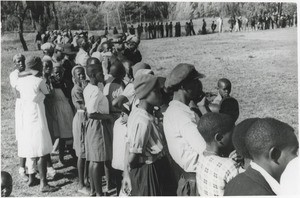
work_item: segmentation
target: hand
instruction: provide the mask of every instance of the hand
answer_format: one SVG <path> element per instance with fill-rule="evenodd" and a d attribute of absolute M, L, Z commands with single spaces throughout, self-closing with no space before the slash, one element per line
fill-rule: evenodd
<path fill-rule="evenodd" d="M 237 159 L 238 156 L 236 150 L 232 151 L 229 155 L 229 158 L 233 159 Z"/>
<path fill-rule="evenodd" d="M 124 173 L 124 177 L 123 177 L 121 190 L 122 192 L 129 196 L 131 192 L 132 188 L 131 181 L 129 175 L 125 174 Z"/>

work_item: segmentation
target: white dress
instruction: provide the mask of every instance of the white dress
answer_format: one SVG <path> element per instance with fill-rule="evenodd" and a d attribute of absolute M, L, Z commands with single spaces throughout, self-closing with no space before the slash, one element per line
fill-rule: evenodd
<path fill-rule="evenodd" d="M 40 157 L 45 155 L 51 153 L 52 149 L 52 143 L 49 131 L 45 114 L 45 109 L 44 104 L 45 94 L 49 94 L 49 91 L 45 80 L 34 76 L 26 76 L 28 77 L 19 78 L 17 83 L 16 88 L 20 93 L 20 98 L 22 101 L 23 110 L 22 117 L 22 133 L 18 134 L 18 145 L 19 143 L 18 155 L 21 157 L 25 157 L 29 158 Z"/>

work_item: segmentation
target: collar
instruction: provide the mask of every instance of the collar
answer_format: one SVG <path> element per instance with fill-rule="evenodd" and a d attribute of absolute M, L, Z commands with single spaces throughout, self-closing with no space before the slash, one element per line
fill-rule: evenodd
<path fill-rule="evenodd" d="M 266 171 L 260 166 L 254 162 L 252 161 L 251 160 L 250 164 L 252 168 L 260 173 L 261 173 L 261 174 L 265 179 L 270 186 L 274 193 L 277 195 L 279 194 L 280 186 L 280 184 Z"/>
<path fill-rule="evenodd" d="M 177 100 L 172 100 L 169 104 L 170 107 L 173 106 L 187 112 L 191 112 L 191 110 L 189 106 Z"/>

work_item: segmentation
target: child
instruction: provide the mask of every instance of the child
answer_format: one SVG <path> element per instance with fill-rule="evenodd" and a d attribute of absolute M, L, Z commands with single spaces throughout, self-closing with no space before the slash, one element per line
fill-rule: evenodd
<path fill-rule="evenodd" d="M 298 141 L 293 128 L 287 124 L 272 118 L 261 118 L 252 123 L 247 132 L 245 138 L 245 145 L 252 159 L 252 161 L 246 171 L 236 177 L 227 184 L 224 195 L 231 196 L 274 195 L 278 195 L 280 188 L 279 182 L 282 174 L 288 163 L 297 156 L 298 148 Z"/>
<path fill-rule="evenodd" d="M 78 192 L 82 193 L 86 195 L 89 195 L 89 189 L 85 186 L 84 179 L 85 172 L 86 168 L 85 166 L 86 162 L 85 149 L 85 135 L 86 137 L 85 128 L 85 117 L 86 119 L 85 110 L 85 105 L 83 95 L 83 91 L 86 84 L 85 74 L 85 70 L 82 66 L 78 65 L 79 66 L 75 66 L 72 70 L 72 74 L 74 83 L 74 86 L 71 93 L 73 103 L 77 111 L 73 119 L 73 147 L 75 150 L 77 158 L 78 156 L 77 165 L 79 180 L 79 187 Z"/>
<path fill-rule="evenodd" d="M 135 79 L 134 86 L 136 94 L 140 101 L 139 106 L 132 111 L 128 120 L 128 142 L 126 150 L 124 177 L 123 181 L 124 187 L 123 191 L 134 196 L 159 196 L 168 195 L 168 190 L 167 188 L 170 176 L 169 173 L 169 163 L 166 156 L 165 138 L 164 140 L 162 125 L 155 122 L 155 118 L 153 114 L 154 107 L 162 105 L 162 95 L 160 91 L 161 87 L 158 81 L 158 78 L 149 74 L 141 75 Z"/>
<path fill-rule="evenodd" d="M 121 109 L 117 107 L 112 106 L 112 101 L 116 98 L 121 95 L 125 87 L 125 85 L 123 81 L 123 79 L 126 74 L 126 72 L 124 67 L 122 63 L 117 59 L 116 59 L 111 65 L 109 73 L 111 76 L 107 81 L 103 91 L 103 94 L 107 97 L 109 102 L 110 114 L 111 114 L 113 118 L 112 120 L 108 122 L 110 133 L 112 137 L 118 138 L 123 137 L 119 134 L 112 134 L 115 132 L 119 133 L 121 131 L 115 131 L 113 130 L 115 122 L 120 116 L 121 114 Z M 113 178 L 116 180 L 117 188 L 117 192 L 119 192 L 121 185 L 122 172 L 115 170 L 111 171 L 111 162 L 106 162 L 107 165 L 105 169 L 106 173 L 107 186 L 108 190 L 112 189 L 111 181 L 110 177 L 110 173 L 111 173 L 117 178 Z M 121 141 L 112 141 L 115 143 L 119 144 L 119 145 L 113 145 L 113 155 L 116 155 L 118 159 L 121 156 L 119 155 L 115 151 L 123 147 L 120 147 L 120 142 Z"/>
<path fill-rule="evenodd" d="M 53 71 L 51 79 L 51 83 L 53 90 L 51 96 L 51 114 L 53 119 L 52 122 L 52 127 L 55 137 L 59 139 L 59 159 L 62 164 L 64 164 L 64 157 L 65 147 L 66 141 L 73 138 L 72 133 L 72 123 L 74 114 L 69 101 L 71 89 L 70 88 L 63 78 L 64 68 L 59 64 L 54 65 Z"/>
<path fill-rule="evenodd" d="M 222 114 L 216 113 L 207 113 L 201 117 L 198 123 L 198 129 L 200 133 L 204 139 L 206 143 L 206 148 L 203 153 L 198 160 L 198 164 L 196 174 L 196 178 L 197 188 L 200 196 L 223 196 L 224 192 L 225 185 L 233 178 L 239 173 L 236 163 L 230 158 L 222 157 L 222 151 L 231 145 L 231 139 L 232 131 L 234 126 L 234 122 L 230 116 Z"/>
<path fill-rule="evenodd" d="M 27 157 L 28 164 L 29 182 L 29 186 L 34 185 L 35 181 L 35 175 L 34 164 L 35 158 L 39 158 L 38 166 L 40 178 L 40 188 L 41 192 L 51 192 L 56 189 L 48 185 L 46 176 L 47 170 L 47 159 L 46 155 L 50 154 L 52 147 L 51 139 L 46 119 L 45 114 L 44 102 L 45 94 L 49 94 L 49 90 L 44 79 L 40 78 L 42 74 L 42 60 L 38 57 L 29 57 L 26 62 L 27 66 L 25 72 L 31 72 L 32 75 L 26 76 L 18 79 L 16 89 L 20 91 L 20 97 L 22 101 L 23 109 L 22 115 L 23 129 L 22 141 L 20 141 L 20 154 Z"/>
<path fill-rule="evenodd" d="M 251 157 L 246 147 L 245 142 L 245 137 L 248 130 L 253 123 L 259 119 L 257 118 L 250 118 L 241 122 L 235 127 L 233 132 L 232 139 L 233 145 L 236 151 L 237 157 L 237 161 L 241 166 L 244 170 L 248 167 L 251 159 Z"/>
<path fill-rule="evenodd" d="M 97 85 L 104 81 L 104 77 L 101 65 L 92 64 L 87 66 L 86 70 L 90 80 L 89 84 L 85 88 L 83 92 L 86 110 L 88 115 L 88 120 L 86 123 L 86 135 L 85 140 L 86 156 L 86 160 L 90 162 L 89 167 L 89 171 L 91 190 L 91 196 L 102 196 L 102 172 L 103 166 L 105 161 L 111 160 L 112 156 L 112 148 L 110 136 L 107 132 L 108 132 L 107 125 L 105 121 L 111 118 L 109 114 L 109 104 L 107 99 L 100 90 Z"/>
<path fill-rule="evenodd" d="M 21 54 L 17 54 L 13 57 L 13 61 L 15 65 L 15 71 L 11 72 L 9 76 L 10 82 L 15 99 L 16 97 L 15 108 L 15 129 L 16 139 L 18 142 L 19 136 L 22 136 L 22 109 L 22 104 L 20 99 L 20 95 L 16 89 L 17 82 L 19 77 L 18 78 L 19 73 L 25 70 L 25 56 Z M 25 173 L 25 168 L 26 158 L 19 155 L 19 151 L 18 155 L 20 159 L 20 163 L 19 172 L 20 175 L 22 180 L 27 181 L 28 181 L 28 178 Z M 18 146 L 18 151 L 22 148 L 19 148 L 19 143 Z"/>
<path fill-rule="evenodd" d="M 212 105 L 212 106 L 217 105 L 217 106 L 221 104 L 220 103 L 223 98 L 230 97 L 231 89 L 231 83 L 228 79 L 224 78 L 220 78 L 222 79 L 219 79 L 217 86 L 218 86 L 218 93 L 217 97 L 213 100 Z M 209 108 L 214 108 L 212 107 L 211 107 Z"/>

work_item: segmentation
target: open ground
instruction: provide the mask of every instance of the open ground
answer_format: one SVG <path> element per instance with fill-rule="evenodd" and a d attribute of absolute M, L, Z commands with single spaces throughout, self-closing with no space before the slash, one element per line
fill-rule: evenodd
<path fill-rule="evenodd" d="M 239 101 L 240 109 L 240 116 L 237 123 L 248 117 L 273 117 L 288 123 L 293 127 L 298 137 L 298 91 L 297 68 L 297 28 L 288 28 L 284 29 L 270 30 L 252 32 L 246 32 L 200 35 L 190 37 L 170 38 L 142 41 L 139 48 L 143 56 L 143 61 L 151 65 L 155 73 L 161 76 L 165 76 L 179 63 L 190 63 L 195 65 L 198 71 L 205 74 L 206 78 L 202 79 L 204 90 L 217 93 L 216 86 L 218 78 L 226 77 L 231 80 L 233 86 L 231 95 Z M 42 56 L 42 52 L 36 51 L 23 52 L 16 34 L 2 35 L 1 71 L 1 169 L 11 173 L 14 181 L 12 196 L 80 196 L 76 193 L 77 187 L 77 173 L 75 167 L 63 167 L 55 162 L 59 160 L 54 156 L 54 165 L 58 170 L 58 178 L 54 181 L 50 181 L 50 185 L 55 185 L 61 187 L 59 191 L 49 194 L 40 194 L 38 186 L 30 188 L 20 181 L 18 175 L 18 166 L 17 147 L 14 130 L 14 101 L 9 82 L 9 74 L 13 69 L 12 56 L 21 51 L 25 56 L 34 55 Z M 33 42 L 34 34 L 25 35 L 30 50 L 34 50 Z"/>

